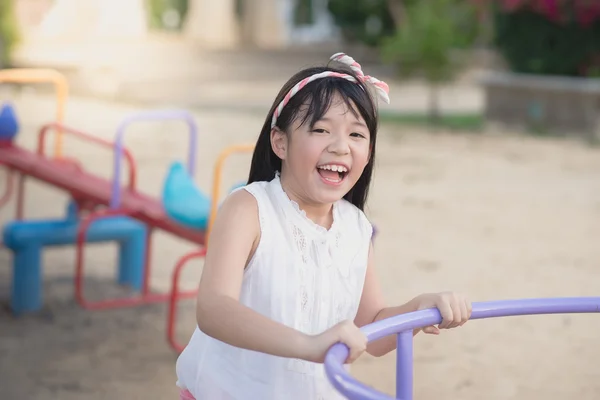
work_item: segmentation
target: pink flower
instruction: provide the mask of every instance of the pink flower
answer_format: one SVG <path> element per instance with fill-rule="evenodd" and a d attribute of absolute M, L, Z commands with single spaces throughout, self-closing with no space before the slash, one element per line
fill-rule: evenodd
<path fill-rule="evenodd" d="M 495 3 L 501 4 L 503 10 L 508 13 L 526 9 L 540 14 L 544 16 L 549 20 L 555 22 L 568 22 L 574 19 L 582 26 L 588 27 L 595 22 L 600 20 L 600 0 L 469 0 L 481 7 Z"/>
<path fill-rule="evenodd" d="M 561 20 L 560 12 L 558 4 L 558 0 L 538 0 L 538 4 L 540 7 L 543 14 L 547 16 L 551 20 L 557 22 Z"/>
<path fill-rule="evenodd" d="M 575 9 L 575 13 L 577 21 L 584 27 L 588 27 L 593 24 L 596 20 L 600 19 L 600 3 L 596 1 L 590 0 L 577 0 Z"/>

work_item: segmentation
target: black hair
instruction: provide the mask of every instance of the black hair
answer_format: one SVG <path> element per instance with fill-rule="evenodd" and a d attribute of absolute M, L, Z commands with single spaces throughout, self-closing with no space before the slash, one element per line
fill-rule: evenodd
<path fill-rule="evenodd" d="M 358 111 L 364 120 L 370 133 L 370 155 L 369 160 L 362 174 L 356 183 L 343 198 L 363 210 L 367 200 L 375 159 L 376 138 L 378 123 L 376 104 L 370 88 L 357 78 L 356 74 L 348 68 L 336 68 L 328 66 L 307 68 L 297 73 L 284 84 L 266 117 L 264 124 L 257 140 L 252 159 L 248 180 L 248 184 L 258 181 L 271 181 L 275 176 L 276 172 L 281 171 L 282 161 L 272 150 L 270 136 L 273 113 L 289 90 L 300 81 L 314 74 L 329 71 L 347 74 L 356 78 L 356 82 L 352 82 L 346 79 L 338 77 L 329 77 L 321 78 L 309 83 L 293 96 L 282 110 L 276 122 L 276 127 L 288 135 L 293 122 L 298 118 L 302 118 L 301 124 L 309 122 L 311 127 L 321 119 L 330 107 L 335 95 L 339 95 L 348 107 L 350 111 L 354 113 Z"/>

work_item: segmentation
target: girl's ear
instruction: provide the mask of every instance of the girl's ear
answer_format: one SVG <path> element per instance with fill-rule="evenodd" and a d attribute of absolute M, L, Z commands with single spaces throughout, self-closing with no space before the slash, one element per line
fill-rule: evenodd
<path fill-rule="evenodd" d="M 270 139 L 273 152 L 282 160 L 286 159 L 287 143 L 287 135 L 278 128 L 276 127 L 271 129 Z"/>

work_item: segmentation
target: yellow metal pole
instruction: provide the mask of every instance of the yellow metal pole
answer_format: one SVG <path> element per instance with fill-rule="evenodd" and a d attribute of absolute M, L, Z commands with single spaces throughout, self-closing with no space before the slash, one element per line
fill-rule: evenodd
<path fill-rule="evenodd" d="M 9 69 L 4 69 L 0 70 L 0 82 L 29 83 L 50 83 L 54 84 L 57 100 L 56 121 L 60 124 L 64 124 L 65 111 L 66 103 L 69 91 L 68 82 L 65 76 L 53 69 L 33 68 L 13 68 Z M 55 145 L 55 157 L 60 158 L 62 155 L 62 131 L 58 130 Z"/>
<path fill-rule="evenodd" d="M 207 246 L 209 238 L 216 217 L 220 195 L 220 191 L 222 176 L 222 171 L 226 160 L 232 155 L 238 153 L 246 153 L 254 151 L 254 145 L 233 145 L 222 150 L 215 163 L 213 174 L 213 185 L 211 199 L 211 206 L 205 242 Z"/>

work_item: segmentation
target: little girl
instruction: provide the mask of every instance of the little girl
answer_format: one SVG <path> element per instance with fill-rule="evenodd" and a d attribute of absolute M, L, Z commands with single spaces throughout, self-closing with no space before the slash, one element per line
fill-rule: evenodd
<path fill-rule="evenodd" d="M 367 198 L 375 160 L 378 113 L 374 93 L 388 102 L 388 86 L 375 78 L 364 75 L 359 64 L 343 53 L 332 55 L 332 66 L 305 69 L 294 76 L 284 85 L 267 116 L 254 150 L 247 186 L 235 191 L 223 202 L 215 221 L 200 283 L 197 302 L 197 326 L 189 343 L 178 359 L 176 368 L 181 399 L 216 400 L 313 400 L 341 398 L 326 377 L 323 364 L 326 351 L 338 341 L 350 347 L 349 364 L 365 351 L 378 357 L 396 349 L 395 337 L 388 337 L 369 344 L 359 327 L 399 314 L 437 306 L 443 318 L 442 324 L 422 329 L 427 333 L 438 334 L 439 330 L 463 325 L 471 315 L 471 304 L 464 296 L 452 293 L 423 294 L 398 307 L 386 307 L 373 264 L 372 226 L 363 211 Z"/>

